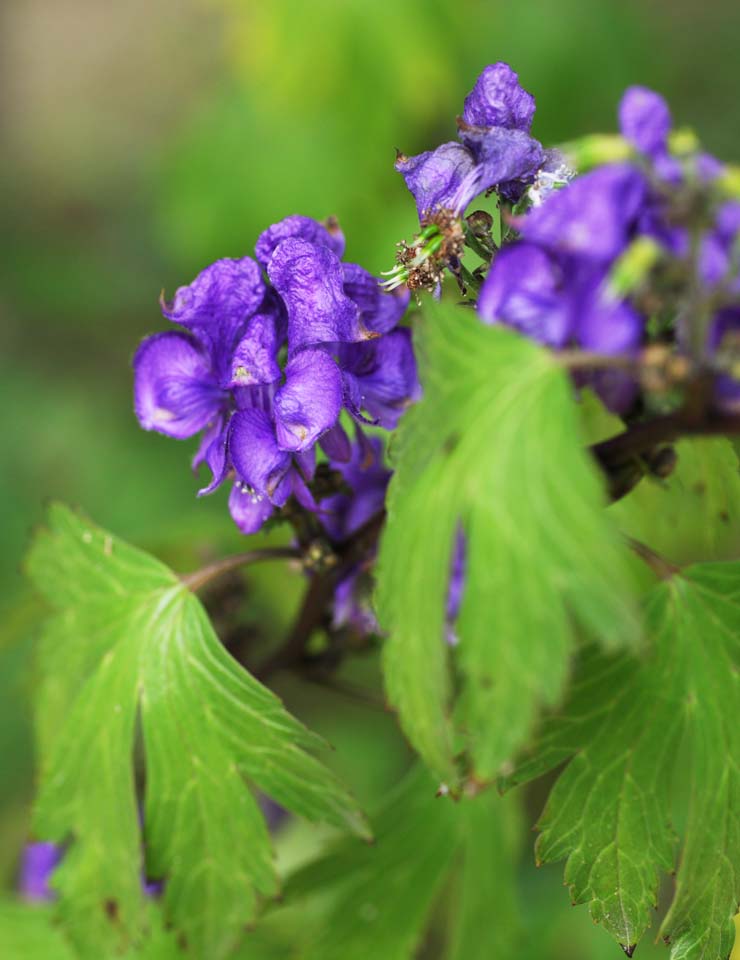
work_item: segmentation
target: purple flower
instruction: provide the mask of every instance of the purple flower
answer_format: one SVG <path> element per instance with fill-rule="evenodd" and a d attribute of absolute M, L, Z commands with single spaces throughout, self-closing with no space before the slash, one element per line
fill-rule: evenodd
<path fill-rule="evenodd" d="M 30 901 L 48 901 L 54 899 L 55 895 L 49 884 L 51 876 L 61 859 L 62 853 L 60 849 L 56 844 L 44 842 L 27 843 L 22 855 L 18 880 L 18 890 L 21 896 Z"/>
<path fill-rule="evenodd" d="M 253 533 L 292 496 L 308 511 L 318 509 L 310 489 L 315 469 L 315 444 L 319 442 L 333 461 L 349 461 L 352 447 L 338 420 L 343 406 L 362 419 L 361 409 L 387 427 L 395 426 L 402 409 L 419 392 L 409 332 L 397 328 L 409 301 L 408 291 L 389 294 L 360 265 L 340 263 L 345 241 L 335 221 L 324 226 L 309 218 L 293 215 L 264 231 L 257 244 L 257 257 L 266 270 L 270 285 L 252 259 L 219 260 L 162 306 L 166 316 L 186 330 L 157 334 L 143 341 L 134 359 L 136 413 L 143 427 L 181 439 L 203 433 L 192 466 L 207 465 L 213 476 L 200 493 L 211 493 L 229 477 L 234 478 L 228 506 L 237 525 L 245 533 Z"/>
<path fill-rule="evenodd" d="M 517 74 L 504 61 L 485 67 L 478 77 L 473 89 L 464 101 L 463 120 L 468 124 L 480 127 L 501 127 L 529 132 L 535 112 L 535 98 L 519 85 Z"/>
<path fill-rule="evenodd" d="M 383 508 L 390 472 L 384 465 L 382 444 L 378 437 L 367 439 L 358 426 L 356 441 L 353 445 L 350 460 L 346 463 L 331 463 L 340 472 L 349 490 L 324 499 L 320 504 L 320 517 L 331 539 L 339 543 L 357 531 Z M 373 560 L 370 556 L 365 564 L 354 566 L 335 588 L 333 624 L 335 628 L 349 627 L 363 634 L 377 632 L 379 628 L 371 606 L 371 582 L 368 570 Z"/>
<path fill-rule="evenodd" d="M 496 257 L 480 292 L 478 303 L 478 313 L 487 324 L 504 323 L 537 341 L 552 347 L 563 347 L 572 334 L 572 313 L 568 300 L 563 294 L 564 272 L 557 259 L 541 248 L 529 243 L 523 242 L 504 247 Z"/>
<path fill-rule="evenodd" d="M 362 410 L 366 411 L 372 422 L 393 430 L 405 409 L 421 396 L 410 330 L 403 328 L 392 331 L 376 341 L 364 344 L 340 345 L 338 355 L 343 370 L 345 401 L 348 410 L 356 418 L 365 421 Z"/>
<path fill-rule="evenodd" d="M 337 342 L 357 342 L 374 336 L 361 325 L 359 308 L 344 292 L 343 267 L 337 256 L 327 246 L 317 246 L 303 239 L 289 238 L 280 243 L 273 252 L 267 267 L 270 280 L 286 306 L 288 321 L 288 340 L 290 353 L 294 353 L 308 346 Z"/>
<path fill-rule="evenodd" d="M 664 98 L 650 89 L 640 86 L 631 86 L 625 91 L 619 106 L 619 123 L 623 136 L 640 152 L 649 157 L 661 156 L 667 152 L 668 137 L 672 124 L 670 111 Z"/>
<path fill-rule="evenodd" d="M 551 194 L 542 205 L 531 210 L 528 215 L 517 220 L 523 238 L 557 252 L 600 261 L 611 261 L 623 251 L 632 235 L 647 195 L 647 184 L 639 170 L 630 164 L 613 164 L 599 168 L 575 179 L 566 187 Z"/>
<path fill-rule="evenodd" d="M 316 220 L 300 215 L 291 215 L 272 225 L 260 235 L 254 250 L 258 261 L 266 269 L 274 251 L 283 240 L 290 238 L 302 239 L 316 246 L 325 246 L 334 252 L 339 259 L 343 256 L 345 247 L 344 236 L 336 220 L 330 217 L 323 225 Z"/>
<path fill-rule="evenodd" d="M 227 401 L 227 395 L 220 389 L 210 353 L 191 335 L 171 332 L 152 335 L 139 346 L 133 361 L 135 373 L 135 412 L 144 430 L 153 430 L 178 439 L 191 437 L 214 421 Z"/>
<path fill-rule="evenodd" d="M 424 220 L 427 215 L 438 209 L 452 209 L 456 207 L 456 199 L 461 190 L 462 185 L 475 170 L 475 162 L 471 153 L 465 146 L 456 142 L 448 142 L 431 151 L 427 151 L 412 157 L 401 155 L 396 160 L 395 169 L 401 173 L 416 202 L 419 219 Z"/>
<path fill-rule="evenodd" d="M 455 646 L 460 642 L 456 630 L 456 623 L 462 602 L 465 581 L 466 559 L 466 543 L 463 531 L 459 528 L 456 538 L 452 558 L 446 606 L 446 639 L 448 644 Z"/>
<path fill-rule="evenodd" d="M 478 78 L 472 91 L 466 98 L 462 117 L 458 121 L 460 143 L 450 142 L 430 151 L 411 157 L 399 156 L 396 164 L 416 202 L 420 220 L 424 221 L 437 210 L 443 209 L 461 215 L 472 200 L 486 189 L 497 188 L 506 198 L 517 199 L 527 184 L 532 183 L 544 157 L 542 146 L 528 134 L 535 108 L 534 98 L 519 85 L 517 76 L 506 63 L 496 63 L 485 68 Z"/>

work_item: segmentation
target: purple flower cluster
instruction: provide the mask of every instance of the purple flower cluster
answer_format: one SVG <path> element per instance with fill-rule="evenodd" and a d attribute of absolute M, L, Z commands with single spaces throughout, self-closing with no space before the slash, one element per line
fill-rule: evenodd
<path fill-rule="evenodd" d="M 398 156 L 396 164 L 416 202 L 420 220 L 424 223 L 439 211 L 451 212 L 460 217 L 472 199 L 488 189 L 496 188 L 500 195 L 513 200 L 518 199 L 528 184 L 532 183 L 545 158 L 542 145 L 529 134 L 535 110 L 535 98 L 518 84 L 518 75 L 506 64 L 500 62 L 484 68 L 464 103 L 462 116 L 458 118 L 458 140 L 412 157 Z"/>
<path fill-rule="evenodd" d="M 635 152 L 634 161 L 604 165 L 573 180 L 514 221 L 520 237 L 497 254 L 480 292 L 477 312 L 486 323 L 504 323 L 553 348 L 575 347 L 603 355 L 634 355 L 645 342 L 649 307 L 615 281 L 619 265 L 638 244 L 652 244 L 661 258 L 681 264 L 687 277 L 696 269 L 706 290 L 724 284 L 737 293 L 740 288 L 737 259 L 731 260 L 740 225 L 740 204 L 730 202 L 717 209 L 714 223 L 703 235 L 697 264 L 691 264 L 691 227 L 681 221 L 681 207 L 718 173 L 719 164 L 705 153 L 680 160 L 670 154 L 667 144 L 672 121 L 666 103 L 659 95 L 640 86 L 627 89 L 619 109 L 621 132 Z M 637 384 L 628 373 L 613 368 L 593 372 L 587 379 L 612 411 L 625 413 L 636 398 Z M 711 322 L 708 345 L 716 345 L 727 331 L 740 329 L 738 306 L 723 309 Z M 679 349 L 689 341 L 691 332 L 681 326 L 696 322 L 696 317 L 679 317 L 675 336 Z"/>
<path fill-rule="evenodd" d="M 255 247 L 256 258 L 221 259 L 204 269 L 189 286 L 178 289 L 172 302 L 162 302 L 163 315 L 181 328 L 147 337 L 135 354 L 135 410 L 142 427 L 181 439 L 203 432 L 193 467 L 205 462 L 213 475 L 200 494 L 211 493 L 229 477 L 234 478 L 228 505 L 235 523 L 245 534 L 254 532 L 292 496 L 307 510 L 318 510 L 310 485 L 316 471 L 316 443 L 334 464 L 350 463 L 353 448 L 339 420 L 343 408 L 357 421 L 393 429 L 404 409 L 418 394 L 416 367 L 408 329 L 398 326 L 408 304 L 408 291 L 384 292 L 377 280 L 357 264 L 343 263 L 344 237 L 334 221 L 324 225 L 304 216 L 291 216 L 265 230 Z"/>

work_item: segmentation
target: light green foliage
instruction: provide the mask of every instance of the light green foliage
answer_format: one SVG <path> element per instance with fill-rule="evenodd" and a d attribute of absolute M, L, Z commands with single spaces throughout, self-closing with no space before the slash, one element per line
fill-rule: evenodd
<path fill-rule="evenodd" d="M 508 798 L 503 800 L 491 792 L 455 803 L 448 797 L 435 796 L 435 782 L 421 765 L 410 773 L 389 796 L 374 821 L 375 844 L 362 848 L 348 840 L 342 841 L 326 856 L 302 869 L 288 883 L 286 892 L 290 901 L 330 894 L 330 905 L 315 935 L 301 955 L 304 960 L 367 960 L 369 956 L 392 960 L 410 960 L 423 938 L 435 900 L 448 901 L 447 891 L 452 891 L 453 921 L 445 955 L 451 960 L 514 956 L 514 938 L 518 930 L 518 911 L 514 867 L 518 851 L 518 811 Z"/>
<path fill-rule="evenodd" d="M 740 543 L 740 469 L 737 456 L 730 442 L 723 438 L 688 438 L 675 445 L 678 458 L 675 472 L 663 482 L 645 479 L 628 496 L 611 507 L 610 513 L 624 532 L 646 543 L 675 562 L 731 558 L 737 554 Z"/>
<path fill-rule="evenodd" d="M 387 690 L 410 740 L 439 776 L 455 781 L 454 736 L 449 717 L 452 708 L 450 658 L 461 675 L 461 692 L 455 708 L 463 743 L 469 749 L 473 777 L 490 779 L 529 735 L 540 705 L 556 703 L 566 678 L 575 621 L 611 648 L 634 641 L 638 633 L 625 554 L 605 514 L 599 479 L 583 447 L 569 379 L 548 353 L 509 330 L 484 326 L 473 313 L 453 306 L 429 304 L 417 340 L 425 397 L 404 417 L 397 440 L 397 464 L 390 491 L 387 528 L 380 547 L 378 613 L 389 636 L 384 648 Z M 454 539 L 461 526 L 466 540 L 465 590 L 457 631 L 461 642 L 452 652 L 445 643 L 445 605 Z"/>
<path fill-rule="evenodd" d="M 90 956 L 98 956 L 102 945 L 134 943 L 145 921 L 141 876 L 144 865 L 135 787 L 137 775 L 146 780 L 144 849 L 147 875 L 166 878 L 165 910 L 197 955 L 221 956 L 255 912 L 257 894 L 274 895 L 278 889 L 268 834 L 256 801 L 245 780 L 301 815 L 366 833 L 362 817 L 341 784 L 309 752 L 323 743 L 286 712 L 278 699 L 232 660 L 217 640 L 202 606 L 175 574 L 153 558 L 121 542 L 62 506 L 51 508 L 48 528 L 38 532 L 27 563 L 33 581 L 54 608 L 40 651 L 39 737 L 42 768 L 35 827 L 39 837 L 58 842 L 73 841 L 54 880 L 61 892 L 60 911 L 75 940 Z M 143 746 L 144 764 L 133 763 L 140 740 Z"/>
<path fill-rule="evenodd" d="M 651 920 L 661 872 L 674 869 L 676 841 L 669 821 L 676 777 L 689 782 L 689 807 L 674 899 L 660 932 L 672 942 L 672 960 L 717 960 L 728 956 L 734 939 L 731 919 L 740 896 L 740 742 L 737 735 L 740 708 L 740 563 L 697 565 L 656 586 L 647 601 L 647 623 L 653 650 L 641 664 L 625 656 L 610 659 L 592 650 L 584 655 L 567 709 L 546 726 L 544 736 L 507 782 L 511 784 L 530 779 L 572 757 L 553 789 L 541 819 L 537 851 L 541 862 L 567 858 L 565 876 L 576 902 L 589 902 L 592 914 L 626 947 L 633 948 Z M 680 744 L 687 745 L 688 766 L 678 761 Z"/>

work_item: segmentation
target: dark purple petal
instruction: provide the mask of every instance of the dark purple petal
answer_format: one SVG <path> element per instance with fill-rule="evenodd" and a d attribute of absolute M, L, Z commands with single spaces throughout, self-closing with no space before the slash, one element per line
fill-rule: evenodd
<path fill-rule="evenodd" d="M 272 499 L 277 488 L 290 466 L 290 455 L 279 449 L 276 438 L 274 425 L 268 414 L 256 408 L 252 408 L 238 411 L 233 415 L 229 432 L 228 455 L 236 470 L 240 480 L 259 493 L 266 494 Z"/>
<path fill-rule="evenodd" d="M 474 160 L 469 151 L 458 142 L 450 142 L 441 145 L 433 151 L 428 151 L 412 157 L 398 156 L 394 168 L 402 174 L 409 190 L 415 199 L 420 220 L 424 219 L 425 215 L 441 208 L 450 209 L 456 208 L 454 202 L 463 182 L 474 170 Z"/>
<path fill-rule="evenodd" d="M 637 168 L 627 164 L 615 164 L 599 168 L 573 180 L 568 186 L 550 195 L 545 202 L 519 221 L 521 234 L 526 239 L 558 251 L 596 260 L 610 260 L 618 255 L 626 246 L 646 195 L 646 181 Z"/>
<path fill-rule="evenodd" d="M 650 89 L 640 86 L 631 86 L 625 91 L 619 106 L 619 123 L 622 134 L 638 151 L 650 157 L 655 157 L 666 152 L 668 137 L 672 122 L 669 108 L 664 98 Z"/>
<path fill-rule="evenodd" d="M 455 198 L 454 208 L 462 212 L 473 198 L 489 188 L 499 187 L 499 192 L 514 193 L 514 184 L 520 184 L 522 189 L 525 184 L 533 182 L 544 157 L 544 152 L 540 143 L 523 131 L 495 127 L 487 130 L 477 129 L 461 130 L 460 137 L 475 158 L 476 165 L 463 181 Z"/>
<path fill-rule="evenodd" d="M 561 291 L 563 277 L 560 265 L 543 250 L 529 243 L 519 243 L 503 248 L 496 257 L 480 292 L 478 302 L 478 312 L 485 323 L 504 323 L 541 343 L 554 347 L 562 347 L 571 335 L 571 318 L 570 303 Z"/>
<path fill-rule="evenodd" d="M 229 466 L 227 454 L 228 432 L 228 425 L 225 417 L 219 417 L 209 429 L 203 435 L 201 442 L 192 462 L 192 468 L 196 471 L 202 463 L 206 463 L 211 472 L 212 477 L 210 482 L 198 491 L 198 496 L 206 495 L 216 490 L 224 480 L 229 470 Z"/>
<path fill-rule="evenodd" d="M 335 219 L 330 218 L 324 226 L 314 219 L 299 215 L 291 215 L 272 225 L 259 236 L 255 249 L 256 257 L 266 269 L 273 253 L 282 241 L 289 238 L 302 239 L 314 245 L 329 247 L 340 259 L 344 255 L 345 243 L 344 236 Z"/>
<path fill-rule="evenodd" d="M 134 390 L 135 412 L 143 428 L 156 431 L 180 439 L 192 436 L 214 420 L 226 403 L 226 395 L 217 387 L 209 358 L 194 339 L 186 334 L 170 332 L 153 335 L 143 341 L 136 352 L 133 363 L 135 377 Z"/>
<path fill-rule="evenodd" d="M 272 383 L 280 378 L 281 372 L 278 360 L 278 355 L 283 339 L 278 317 L 272 312 L 258 312 L 249 321 L 245 332 L 236 346 L 231 359 L 227 386 L 231 388 L 235 387 Z"/>
<path fill-rule="evenodd" d="M 394 429 L 406 408 L 421 396 L 410 330 L 402 328 L 391 332 L 368 347 L 372 349 L 372 365 L 368 372 L 356 376 L 360 397 L 360 406 L 378 423 L 386 429 Z M 358 368 L 363 366 L 360 360 Z M 361 345 L 357 350 L 363 350 Z"/>
<path fill-rule="evenodd" d="M 371 580 L 365 572 L 359 568 L 355 568 L 336 585 L 334 596 L 334 609 L 332 623 L 335 628 L 348 627 L 363 635 L 379 633 L 379 627 L 370 602 L 372 587 Z"/>
<path fill-rule="evenodd" d="M 285 303 L 288 316 L 288 336 L 289 350 L 292 355 L 305 347 L 323 343 L 360 341 L 372 336 L 360 323 L 358 306 L 343 292 L 343 275 L 341 263 L 334 253 L 326 247 L 319 247 L 300 239 L 286 239 L 274 251 L 268 269 L 270 279 Z"/>
<path fill-rule="evenodd" d="M 252 534 L 258 531 L 273 512 L 274 508 L 268 497 L 257 492 L 241 481 L 236 481 L 229 495 L 229 508 L 232 518 L 241 532 L 245 534 Z"/>
<path fill-rule="evenodd" d="M 202 271 L 190 285 L 179 288 L 171 302 L 162 301 L 162 311 L 165 317 L 184 326 L 201 337 L 208 337 L 211 343 L 235 338 L 239 328 L 259 307 L 264 297 L 266 288 L 259 266 L 250 256 L 239 259 L 225 258 L 217 261 Z"/>
<path fill-rule="evenodd" d="M 399 323 L 407 308 L 410 298 L 410 290 L 405 286 L 400 287 L 389 293 L 385 292 L 377 279 L 358 264 L 346 263 L 343 268 L 345 294 L 356 303 L 360 311 L 360 321 L 365 328 L 376 333 L 387 333 Z"/>
<path fill-rule="evenodd" d="M 604 354 L 631 353 L 641 344 L 645 323 L 638 313 L 626 302 L 614 302 L 598 288 L 587 295 L 579 305 L 576 336 L 581 347 L 587 351 Z"/>
<path fill-rule="evenodd" d="M 350 439 L 339 421 L 319 439 L 319 444 L 321 448 L 330 460 L 343 463 L 349 461 L 352 453 L 352 447 Z"/>
<path fill-rule="evenodd" d="M 344 540 L 358 530 L 382 509 L 391 472 L 384 466 L 382 442 L 376 437 L 368 440 L 361 435 L 362 439 L 353 445 L 350 460 L 345 463 L 332 462 L 332 466 L 341 473 L 352 494 L 341 493 L 321 500 L 321 518 L 330 537 L 336 541 Z"/>
<path fill-rule="evenodd" d="M 518 76 L 506 63 L 498 62 L 486 67 L 477 78 L 474 88 L 464 101 L 463 120 L 468 124 L 484 127 L 501 127 L 526 131 L 530 129 L 535 110 L 535 98 L 518 84 Z"/>
<path fill-rule="evenodd" d="M 18 890 L 21 896 L 30 901 L 48 901 L 54 899 L 55 895 L 49 884 L 51 876 L 62 856 L 60 848 L 53 843 L 41 842 L 27 844 L 23 852 L 20 867 L 18 882 Z"/>
<path fill-rule="evenodd" d="M 336 423 L 342 404 L 342 377 L 336 363 L 330 355 L 318 349 L 306 349 L 292 358 L 285 367 L 286 383 L 277 392 L 274 399 L 274 410 L 278 444 L 283 450 L 298 451 L 305 450 Z"/>
<path fill-rule="evenodd" d="M 291 491 L 297 502 L 305 509 L 316 513 L 318 508 L 312 493 L 298 470 L 294 468 L 290 473 L 291 481 Z"/>

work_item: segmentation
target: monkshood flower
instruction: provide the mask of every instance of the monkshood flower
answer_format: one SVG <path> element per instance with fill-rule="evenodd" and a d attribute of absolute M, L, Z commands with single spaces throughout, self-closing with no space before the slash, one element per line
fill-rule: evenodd
<path fill-rule="evenodd" d="M 405 283 L 413 290 L 425 288 L 436 292 L 446 268 L 456 269 L 466 240 L 461 218 L 471 201 L 484 192 L 495 189 L 505 199 L 515 202 L 535 180 L 547 157 L 541 146 L 529 133 L 535 109 L 534 97 L 520 86 L 517 75 L 507 64 L 499 62 L 484 68 L 464 103 L 463 113 L 457 120 L 459 140 L 445 143 L 433 150 L 410 157 L 398 153 L 395 166 L 415 199 L 422 231 L 412 244 L 400 244 L 397 266 L 390 273 L 385 285 L 390 289 Z"/>
<path fill-rule="evenodd" d="M 696 154 L 683 158 L 674 157 L 669 150 L 670 113 L 663 97 L 640 86 L 627 89 L 619 108 L 621 132 L 635 150 L 635 160 L 603 165 L 550 192 L 512 222 L 519 236 L 495 256 L 478 298 L 478 313 L 486 323 L 505 323 L 553 349 L 571 347 L 606 356 L 634 356 L 647 341 L 647 318 L 661 306 L 660 292 L 642 298 L 644 283 L 656 263 L 677 264 L 685 275 L 697 273 L 708 294 L 718 290 L 726 297 L 740 294 L 740 277 L 737 240 L 740 229 L 740 203 L 725 203 L 716 210 L 713 225 L 704 231 L 694 262 L 690 248 L 691 212 L 702 200 L 716 170 L 707 154 Z M 624 370 L 606 368 L 578 374 L 578 384 L 591 384 L 611 410 L 626 414 L 637 397 L 638 383 Z M 715 350 L 733 331 L 737 313 L 724 309 L 709 326 L 709 350 Z M 677 309 L 677 294 L 669 285 L 666 297 L 673 296 L 677 348 L 682 350 L 691 337 L 681 324 L 695 322 Z M 723 400 L 731 397 L 730 382 L 723 381 Z"/>
<path fill-rule="evenodd" d="M 320 504 L 320 518 L 330 539 L 336 542 L 341 542 L 355 533 L 383 508 L 391 473 L 384 465 L 382 441 L 377 437 L 368 438 L 358 425 L 350 457 L 346 462 L 332 462 L 331 466 L 338 470 L 344 480 L 346 491 L 324 498 Z M 378 632 L 378 625 L 371 604 L 371 582 L 370 573 L 374 556 L 372 555 L 349 571 L 336 586 L 334 600 L 333 627 L 348 627 L 364 635 Z"/>
<path fill-rule="evenodd" d="M 268 228 L 257 241 L 255 258 L 219 259 L 162 306 L 165 317 L 181 328 L 146 338 L 135 355 L 135 410 L 142 427 L 180 439 L 203 434 L 192 465 L 207 464 L 212 479 L 199 493 L 211 493 L 228 478 L 234 479 L 228 505 L 234 520 L 243 533 L 253 533 L 292 496 L 307 510 L 317 509 L 310 487 L 315 472 L 317 442 L 336 461 L 350 457 L 350 444 L 338 420 L 343 407 L 356 419 L 393 428 L 403 409 L 419 392 L 408 332 L 397 328 L 408 304 L 409 292 L 384 293 L 376 279 L 357 265 L 341 263 L 345 240 L 335 220 L 323 225 L 307 217 L 291 216 Z"/>
<path fill-rule="evenodd" d="M 479 76 L 472 90 L 465 100 L 462 116 L 458 120 L 459 143 L 454 141 L 413 157 L 398 156 L 395 167 L 403 176 L 416 202 L 420 220 L 424 223 L 438 210 L 448 210 L 460 216 L 473 198 L 493 187 L 508 198 L 517 199 L 526 185 L 532 182 L 543 160 L 543 148 L 529 133 L 535 110 L 534 97 L 520 86 L 517 74 L 506 64 L 500 62 L 486 67 Z"/>

